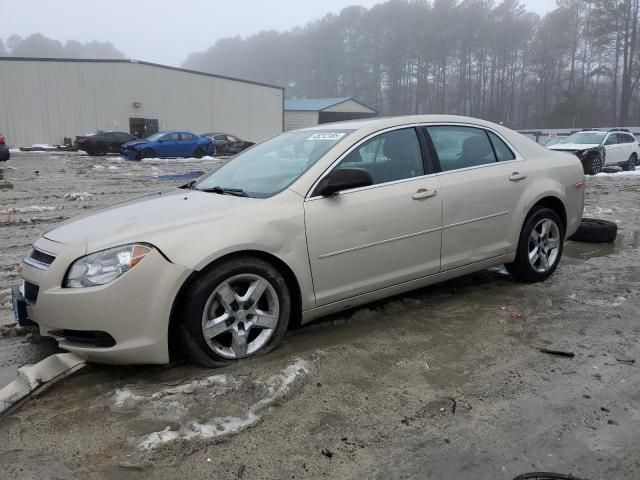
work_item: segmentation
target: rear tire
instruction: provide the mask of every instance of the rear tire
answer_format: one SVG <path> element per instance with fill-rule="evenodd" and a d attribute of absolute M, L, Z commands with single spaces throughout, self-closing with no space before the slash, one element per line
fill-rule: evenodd
<path fill-rule="evenodd" d="M 563 224 L 559 216 L 554 210 L 544 207 L 536 207 L 528 216 L 524 223 L 519 239 L 515 261 L 504 265 L 510 274 L 520 281 L 532 283 L 542 281 L 549 277 L 556 269 L 562 256 L 565 232 Z"/>
<path fill-rule="evenodd" d="M 636 167 L 638 164 L 638 160 L 637 156 L 634 152 L 630 157 L 628 161 L 621 168 L 625 171 L 634 171 Z"/>
<path fill-rule="evenodd" d="M 179 312 L 177 332 L 182 351 L 189 361 L 205 367 L 218 367 L 234 363 L 243 358 L 259 356 L 268 353 L 277 347 L 286 333 L 291 314 L 291 299 L 286 281 L 274 266 L 260 258 L 247 256 L 224 261 L 209 271 L 202 274 L 190 284 L 182 302 Z M 255 296 L 248 292 L 255 292 Z"/>
<path fill-rule="evenodd" d="M 609 221 L 589 218 L 583 218 L 578 229 L 569 240 L 590 243 L 610 243 L 616 240 L 617 234 L 617 224 Z"/>
<path fill-rule="evenodd" d="M 590 154 L 585 160 L 583 164 L 584 173 L 590 175 L 595 175 L 602 171 L 603 164 L 602 160 L 598 154 Z"/>
<path fill-rule="evenodd" d="M 193 154 L 193 158 L 201 159 L 202 158 L 205 156 L 205 153 L 201 147 L 197 147 L 194 152 Z"/>

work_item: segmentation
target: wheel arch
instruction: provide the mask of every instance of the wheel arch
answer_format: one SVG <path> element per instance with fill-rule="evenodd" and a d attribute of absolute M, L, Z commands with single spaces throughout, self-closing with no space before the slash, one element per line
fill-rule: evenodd
<path fill-rule="evenodd" d="M 217 258 L 199 270 L 193 271 L 182 284 L 174 301 L 171 310 L 168 331 L 169 353 L 173 360 L 178 352 L 177 336 L 173 334 L 179 323 L 179 312 L 186 293 L 190 285 L 199 277 L 215 268 L 223 262 L 232 258 L 245 257 L 255 257 L 270 263 L 283 277 L 289 289 L 292 300 L 291 307 L 291 316 L 289 328 L 295 328 L 300 326 L 302 314 L 302 301 L 301 288 L 298 280 L 294 272 L 283 260 L 272 254 L 264 251 L 256 250 L 242 250 L 229 253 Z"/>
<path fill-rule="evenodd" d="M 549 208 L 557 213 L 561 219 L 563 224 L 563 229 L 566 234 L 567 224 L 567 215 L 566 208 L 562 200 L 554 195 L 548 195 L 541 198 L 534 203 L 527 213 L 527 214 L 523 223 L 523 227 L 527 219 L 536 208 L 540 207 L 544 207 Z"/>

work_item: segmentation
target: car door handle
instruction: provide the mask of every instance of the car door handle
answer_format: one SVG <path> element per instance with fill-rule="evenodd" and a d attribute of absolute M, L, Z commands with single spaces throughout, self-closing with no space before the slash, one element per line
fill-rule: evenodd
<path fill-rule="evenodd" d="M 413 200 L 418 200 L 430 198 L 435 196 L 438 194 L 437 190 L 419 189 L 412 195 Z"/>
<path fill-rule="evenodd" d="M 517 172 L 513 172 L 509 178 L 509 180 L 514 182 L 526 179 L 528 175 Z"/>

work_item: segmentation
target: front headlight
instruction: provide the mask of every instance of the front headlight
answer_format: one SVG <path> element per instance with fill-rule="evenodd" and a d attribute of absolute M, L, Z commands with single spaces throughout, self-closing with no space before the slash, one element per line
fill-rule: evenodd
<path fill-rule="evenodd" d="M 150 246 L 141 244 L 131 244 L 105 250 L 80 258 L 73 263 L 69 269 L 65 278 L 63 287 L 68 288 L 75 288 L 95 286 L 107 284 L 125 273 L 134 267 L 148 254 L 154 249 Z"/>

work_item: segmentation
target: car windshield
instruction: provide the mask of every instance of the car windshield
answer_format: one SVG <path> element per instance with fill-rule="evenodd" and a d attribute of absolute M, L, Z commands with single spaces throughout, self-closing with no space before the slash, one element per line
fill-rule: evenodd
<path fill-rule="evenodd" d="M 159 139 L 160 138 L 164 135 L 164 132 L 159 132 L 161 133 L 155 133 L 148 137 L 146 137 L 146 140 L 150 141 L 154 141 Z"/>
<path fill-rule="evenodd" d="M 267 198 L 285 189 L 314 164 L 330 149 L 348 135 L 352 130 L 330 130 L 301 131 L 285 133 L 270 139 L 240 154 L 219 169 L 197 183 L 194 188 L 204 190 L 220 187 L 227 189 L 240 189 L 250 196 L 261 198 Z"/>
<path fill-rule="evenodd" d="M 592 144 L 596 145 L 602 142 L 606 134 L 605 132 L 577 132 L 564 139 L 559 143 L 566 144 Z"/>

